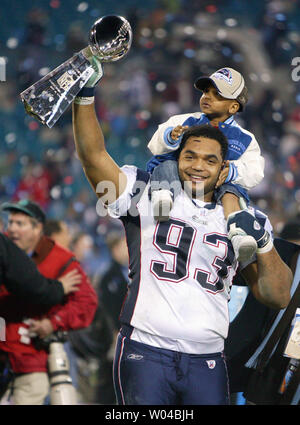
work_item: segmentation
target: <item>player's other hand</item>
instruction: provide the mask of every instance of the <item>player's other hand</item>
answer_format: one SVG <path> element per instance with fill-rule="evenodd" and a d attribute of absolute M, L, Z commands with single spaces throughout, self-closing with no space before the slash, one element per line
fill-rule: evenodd
<path fill-rule="evenodd" d="M 59 279 L 63 286 L 65 295 L 69 294 L 70 293 L 78 291 L 79 289 L 78 285 L 81 283 L 82 277 L 80 273 L 75 269 L 61 277 Z"/>
<path fill-rule="evenodd" d="M 175 127 L 174 128 L 170 135 L 173 140 L 178 140 L 178 139 L 188 128 L 188 126 L 183 126 L 179 125 Z"/>
<path fill-rule="evenodd" d="M 216 188 L 220 187 L 225 181 L 228 175 L 229 171 L 229 161 L 225 161 L 225 164 L 223 168 L 220 173 L 218 180 L 216 184 Z"/>
<path fill-rule="evenodd" d="M 257 244 L 257 248 L 256 252 L 259 254 L 263 254 L 269 252 L 273 247 L 273 241 L 269 233 L 256 219 L 256 217 L 247 210 L 242 210 L 230 214 L 228 217 L 227 224 L 228 235 L 230 240 L 237 235 L 247 235 L 251 236 L 256 240 Z"/>

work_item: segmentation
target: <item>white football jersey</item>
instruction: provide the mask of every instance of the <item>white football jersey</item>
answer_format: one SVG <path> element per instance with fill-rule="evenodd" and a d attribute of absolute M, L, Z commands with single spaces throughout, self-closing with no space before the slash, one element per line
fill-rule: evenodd
<path fill-rule="evenodd" d="M 188 353 L 201 354 L 220 352 L 224 347 L 224 340 L 227 336 L 229 323 L 228 302 L 230 298 L 230 289 L 238 264 L 235 258 L 232 245 L 227 236 L 226 220 L 221 205 L 192 200 L 183 190 L 176 198 L 168 222 L 155 222 L 152 213 L 152 207 L 149 194 L 148 174 L 134 167 L 125 166 L 121 168 L 127 176 L 127 188 L 117 201 L 109 206 L 110 215 L 121 218 L 125 228 L 129 253 L 129 282 L 128 292 L 120 317 L 124 331 L 131 338 L 150 345 Z M 143 182 L 136 191 L 136 180 Z"/>

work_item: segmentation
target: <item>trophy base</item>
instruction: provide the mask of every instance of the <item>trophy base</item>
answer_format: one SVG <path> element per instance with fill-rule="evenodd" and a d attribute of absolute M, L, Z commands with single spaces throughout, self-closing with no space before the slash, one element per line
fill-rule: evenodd
<path fill-rule="evenodd" d="M 34 84 L 20 94 L 26 112 L 50 128 L 52 128 L 57 121 L 74 100 L 77 94 L 89 79 L 93 72 L 93 68 L 83 52 L 80 52 L 75 55 Z"/>
<path fill-rule="evenodd" d="M 25 99 L 22 99 L 26 113 L 31 116 L 33 117 L 42 123 L 45 124 L 45 123 L 40 116 L 35 113 L 32 107 L 29 103 L 27 103 Z"/>

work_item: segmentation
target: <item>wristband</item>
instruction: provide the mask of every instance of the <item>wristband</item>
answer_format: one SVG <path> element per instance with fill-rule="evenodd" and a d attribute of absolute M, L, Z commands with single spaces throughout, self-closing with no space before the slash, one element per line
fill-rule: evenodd
<path fill-rule="evenodd" d="M 95 89 L 94 87 L 82 87 L 82 88 L 77 95 L 77 96 L 82 97 L 94 97 L 94 93 Z"/>
<path fill-rule="evenodd" d="M 74 102 L 75 104 L 84 105 L 88 105 L 94 103 L 94 96 L 92 97 L 83 97 L 77 96 L 76 98 L 75 96 Z"/>
<path fill-rule="evenodd" d="M 273 243 L 272 238 L 271 238 L 269 233 L 266 231 L 262 238 L 256 242 L 258 247 L 256 252 L 259 254 L 261 254 L 269 252 L 273 247 Z"/>
<path fill-rule="evenodd" d="M 88 105 L 93 103 L 94 101 L 94 87 L 83 87 L 79 92 L 75 98 L 74 101 L 74 103 L 82 105 Z"/>

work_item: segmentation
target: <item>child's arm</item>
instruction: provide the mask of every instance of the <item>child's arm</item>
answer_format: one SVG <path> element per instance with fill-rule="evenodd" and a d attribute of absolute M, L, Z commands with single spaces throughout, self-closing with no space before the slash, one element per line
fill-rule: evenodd
<path fill-rule="evenodd" d="M 149 149 L 153 155 L 161 155 L 173 151 L 177 149 L 180 141 L 180 139 L 177 140 L 177 143 L 170 138 L 170 134 L 175 127 L 180 126 L 184 126 L 187 119 L 194 121 L 194 120 L 198 119 L 190 116 L 195 114 L 183 114 L 179 115 L 175 115 L 170 118 L 165 122 L 161 124 L 153 135 L 148 145 Z M 194 123 L 188 123 L 189 126 Z M 201 113 L 198 114 L 200 117 Z"/>
<path fill-rule="evenodd" d="M 254 187 L 259 184 L 262 180 L 264 176 L 264 168 L 265 162 L 263 157 L 262 157 L 260 148 L 254 136 L 252 136 L 251 142 L 243 154 L 238 158 L 240 159 L 230 161 L 230 167 L 226 183 L 230 182 L 236 184 L 240 185 L 248 190 Z"/>

